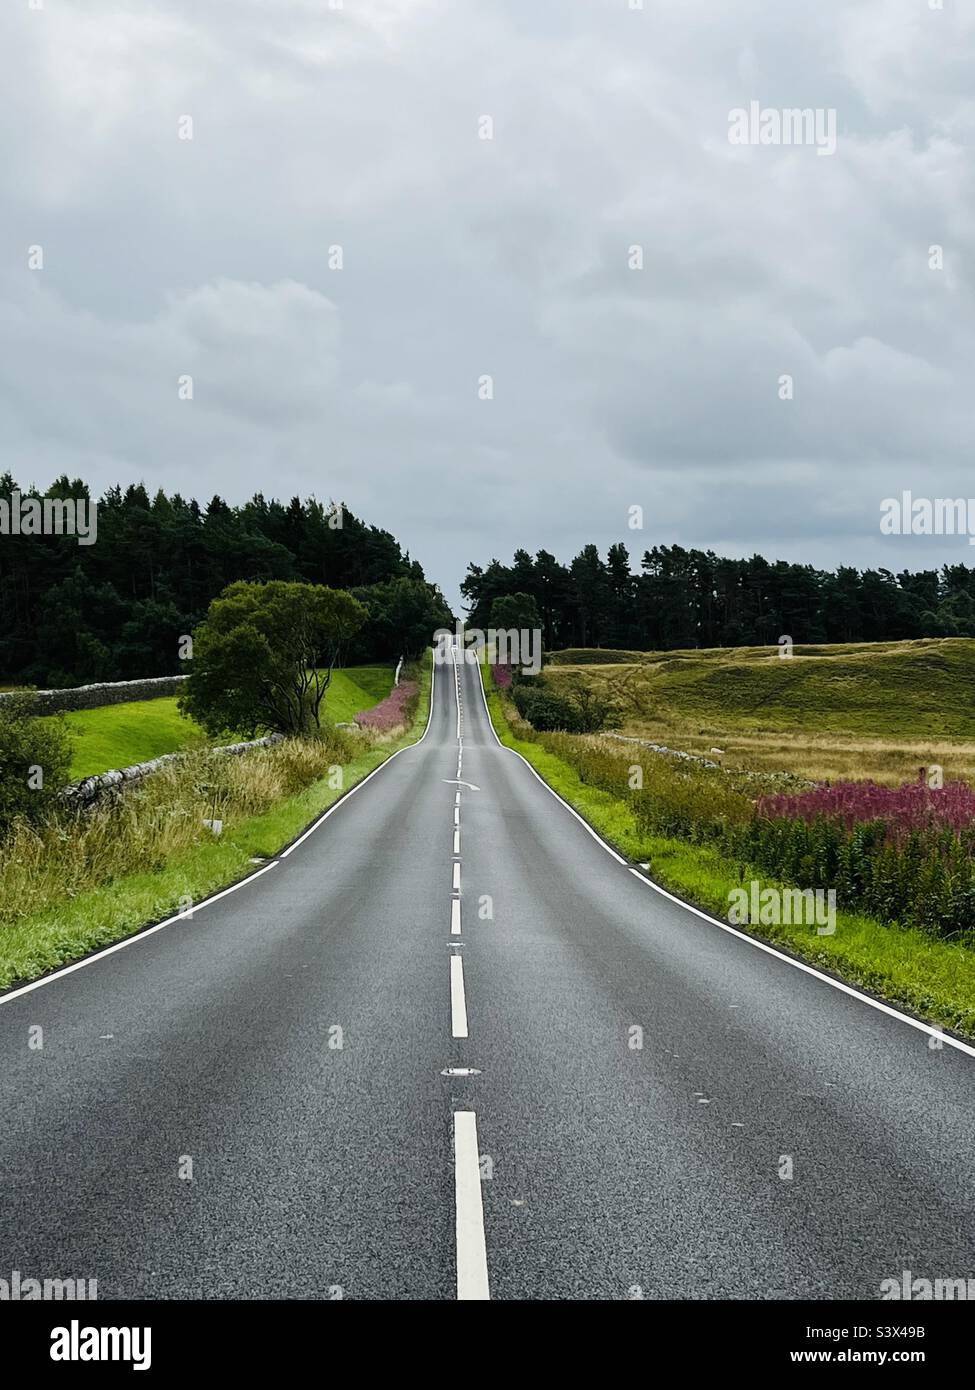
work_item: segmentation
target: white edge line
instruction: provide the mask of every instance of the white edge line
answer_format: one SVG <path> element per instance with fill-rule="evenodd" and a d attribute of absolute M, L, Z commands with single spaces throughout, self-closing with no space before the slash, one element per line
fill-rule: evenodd
<path fill-rule="evenodd" d="M 628 861 L 617 853 L 588 823 L 585 819 L 550 786 L 521 754 L 502 743 L 494 727 L 487 704 L 480 664 L 478 664 L 478 681 L 489 727 L 498 745 L 521 760 L 531 773 L 542 785 L 617 862 L 625 867 L 629 867 Z"/>
<path fill-rule="evenodd" d="M 431 726 L 434 703 L 436 662 L 434 658 L 432 667 L 430 701 L 430 708 L 427 724 L 421 737 L 414 742 L 398 750 L 380 764 L 327 810 L 297 839 L 281 853 L 280 858 L 285 859 L 308 838 L 335 812 L 345 804 L 375 776 L 389 766 L 398 755 L 416 747 L 425 740 Z"/>
<path fill-rule="evenodd" d="M 472 1111 L 454 1111 L 455 1217 L 457 1299 L 463 1301 L 490 1300 L 476 1122 L 476 1114 Z"/>
<path fill-rule="evenodd" d="M 673 895 L 635 868 L 628 866 L 630 872 L 643 883 L 664 897 L 704 920 L 745 942 L 828 984 L 851 997 L 858 999 L 876 1009 L 954 1047 L 975 1058 L 975 1047 L 956 1039 L 924 1022 L 903 1013 L 892 1006 L 862 993 L 853 987 L 822 972 L 800 960 L 784 954 L 760 939 L 742 932 Z"/>
<path fill-rule="evenodd" d="M 785 954 L 758 938 L 740 931 L 717 918 L 673 895 L 631 865 L 612 848 L 540 775 L 520 753 L 502 743 L 494 727 L 487 704 L 481 669 L 478 665 L 479 680 L 485 711 L 491 731 L 498 745 L 520 759 L 534 776 L 588 832 L 604 850 L 645 885 L 685 910 L 756 948 L 889 1016 L 933 1037 L 969 1056 L 975 1057 L 975 1047 L 860 991 L 853 987 L 791 956 Z"/>
<path fill-rule="evenodd" d="M 450 962 L 451 1028 L 453 1038 L 468 1038 L 468 1026 L 463 967 L 463 958 L 459 955 L 451 955 Z"/>
<path fill-rule="evenodd" d="M 426 726 L 420 738 L 390 756 L 335 803 L 294 842 L 271 862 L 234 884 L 209 897 L 191 909 L 193 914 L 243 888 L 276 866 L 316 830 L 334 812 L 342 806 L 374 776 L 388 766 L 398 754 L 416 747 L 426 738 L 431 726 L 434 706 L 435 678 L 436 663 L 434 658 L 432 666 L 429 715 Z M 68 975 L 148 937 L 180 920 L 190 920 L 190 914 L 184 911 L 150 927 L 139 930 L 111 945 L 29 983 L 0 995 L 0 1006 Z"/>
<path fill-rule="evenodd" d="M 161 922 L 137 932 L 99 951 L 0 996 L 0 1005 L 6 1003 L 78 970 L 152 935 L 177 921 L 190 921 L 195 913 L 250 883 L 278 865 L 278 860 L 274 860 L 243 879 L 208 898 L 191 909 L 174 915 Z"/>

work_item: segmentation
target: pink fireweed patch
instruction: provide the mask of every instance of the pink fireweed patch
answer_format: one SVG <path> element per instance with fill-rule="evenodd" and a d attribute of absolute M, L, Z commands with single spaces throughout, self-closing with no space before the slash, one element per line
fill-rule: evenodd
<path fill-rule="evenodd" d="M 374 729 L 380 731 L 387 731 L 407 723 L 409 717 L 405 711 L 409 703 L 417 694 L 418 686 L 416 682 L 403 681 L 382 701 L 370 709 L 356 714 L 354 719 L 361 727 Z"/>
<path fill-rule="evenodd" d="M 512 669 L 510 665 L 493 664 L 492 669 L 493 678 L 497 688 L 505 690 L 509 689 L 512 684 Z"/>
<path fill-rule="evenodd" d="M 762 797 L 757 804 L 759 814 L 769 819 L 782 818 L 798 819 L 807 822 L 823 819 L 835 822 L 849 830 L 858 824 L 881 820 L 887 823 L 890 837 L 896 839 L 913 831 L 946 829 L 958 832 L 975 826 L 975 791 L 966 784 L 957 781 L 935 790 L 921 780 L 891 789 L 869 781 L 841 783 L 792 795 L 788 794 Z"/>

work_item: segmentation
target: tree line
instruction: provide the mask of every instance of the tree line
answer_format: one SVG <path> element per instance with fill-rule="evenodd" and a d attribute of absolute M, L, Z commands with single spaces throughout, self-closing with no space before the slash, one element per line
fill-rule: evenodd
<path fill-rule="evenodd" d="M 452 626 L 454 619 L 443 596 L 390 533 L 360 520 L 350 510 L 296 497 L 286 504 L 258 493 L 242 506 L 232 506 L 216 495 L 205 505 L 159 489 L 151 499 L 142 483 L 111 487 L 98 501 L 96 544 L 80 546 L 71 535 L 0 535 L 0 677 L 8 683 L 62 686 L 180 673 L 181 641 L 203 621 L 212 600 L 236 580 L 306 582 L 349 591 L 367 608 L 368 619 L 343 650 L 342 660 L 349 664 L 419 655 L 437 627 Z M 61 477 L 44 493 L 24 488 L 24 496 L 88 499 L 85 482 Z M 10 474 L 0 475 L 0 496 L 10 497 L 19 487 Z"/>
<path fill-rule="evenodd" d="M 508 611 L 537 616 L 547 652 L 576 646 L 644 650 L 775 644 L 783 634 L 800 643 L 860 642 L 943 636 L 975 636 L 975 570 L 959 564 L 915 573 L 841 566 L 834 571 L 763 558 L 727 559 L 709 551 L 662 545 L 645 551 L 635 574 L 625 544 L 610 546 L 605 561 L 594 544 L 586 545 L 567 566 L 543 549 L 533 557 L 524 549 L 517 550 L 509 566 L 494 559 L 484 568 L 471 563 L 460 588 L 470 607 L 469 624 L 484 629 L 501 626 L 491 618 Z M 508 605 L 497 601 L 524 595 Z"/>

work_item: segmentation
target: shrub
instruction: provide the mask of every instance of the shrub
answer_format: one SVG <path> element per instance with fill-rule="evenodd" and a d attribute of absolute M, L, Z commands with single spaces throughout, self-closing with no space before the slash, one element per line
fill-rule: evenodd
<path fill-rule="evenodd" d="M 522 677 L 511 684 L 510 695 L 518 711 L 538 732 L 561 731 L 576 733 L 595 733 L 604 727 L 610 715 L 610 706 L 595 693 L 583 687 L 568 695 L 556 694 L 536 678 Z"/>
<path fill-rule="evenodd" d="M 512 698 L 520 714 L 539 732 L 558 730 L 573 731 L 577 729 L 578 714 L 574 703 L 547 691 L 518 685 L 512 687 Z"/>
<path fill-rule="evenodd" d="M 13 695 L 0 705 L 0 834 L 4 834 L 17 817 L 34 824 L 46 818 L 68 780 L 71 762 L 71 738 L 64 723 L 57 717 L 39 718 L 34 714 L 35 704 L 31 693 Z"/>
<path fill-rule="evenodd" d="M 650 834 L 675 835 L 697 841 L 718 841 L 748 824 L 753 814 L 752 801 L 729 774 L 686 761 L 679 761 L 651 752 L 640 761 L 642 787 L 631 786 L 631 772 L 636 754 L 635 746 L 609 746 L 602 739 L 564 734 L 548 734 L 538 740 L 547 749 L 574 768 L 581 780 L 629 804 L 640 828 Z"/>
<path fill-rule="evenodd" d="M 606 727 L 611 721 L 611 705 L 588 686 L 580 686 L 573 693 L 571 698 L 576 710 L 576 730 L 581 733 L 595 733 Z"/>
<path fill-rule="evenodd" d="M 544 686 L 544 677 L 539 673 L 533 673 L 527 672 L 520 666 L 497 668 L 509 673 L 508 683 L 526 687 L 540 688 Z"/>

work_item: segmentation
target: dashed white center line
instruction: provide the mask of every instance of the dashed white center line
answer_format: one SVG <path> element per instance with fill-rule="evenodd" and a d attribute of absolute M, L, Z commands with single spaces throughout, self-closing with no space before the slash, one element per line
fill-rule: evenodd
<path fill-rule="evenodd" d="M 468 1026 L 464 983 L 463 960 L 460 955 L 452 955 L 450 959 L 450 979 L 452 1034 L 453 1038 L 468 1038 Z"/>
<path fill-rule="evenodd" d="M 486 1300 L 490 1298 L 484 1227 L 483 1208 L 475 1111 L 454 1111 L 454 1131 L 457 1300 Z M 468 1023 L 463 964 L 459 941 L 452 949 L 450 964 L 451 1031 L 454 1038 L 468 1038 Z M 461 794 L 459 789 L 455 792 L 454 813 L 451 915 L 450 937 L 461 936 L 460 861 L 460 814 Z M 457 780 L 461 778 L 463 767 L 463 710 L 460 692 L 460 670 L 454 650 L 455 695 L 457 708 Z M 444 1075 L 477 1075 L 473 1069 L 451 1068 Z"/>
<path fill-rule="evenodd" d="M 476 1123 L 476 1114 L 472 1111 L 454 1112 L 455 1218 L 457 1273 L 457 1299 L 465 1301 L 490 1299 Z"/>

